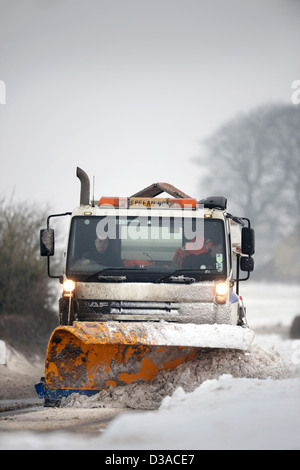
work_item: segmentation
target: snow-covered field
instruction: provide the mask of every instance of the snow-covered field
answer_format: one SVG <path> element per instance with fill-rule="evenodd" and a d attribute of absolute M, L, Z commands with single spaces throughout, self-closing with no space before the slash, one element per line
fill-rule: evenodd
<path fill-rule="evenodd" d="M 254 329 L 265 326 L 267 327 L 280 325 L 290 327 L 293 320 L 296 315 L 300 315 L 300 285 L 292 285 L 275 283 L 273 284 L 253 282 L 250 280 L 241 284 L 241 294 L 247 307 L 248 320 L 250 327 Z"/>
<path fill-rule="evenodd" d="M 0 449 L 104 449 L 108 450 L 163 449 L 183 450 L 216 449 L 300 449 L 300 340 L 291 340 L 286 333 L 296 315 L 300 314 L 300 286 L 286 286 L 279 284 L 260 284 L 249 282 L 243 285 L 241 290 L 247 309 L 249 326 L 258 331 L 251 352 L 217 356 L 212 364 L 205 360 L 181 369 L 176 373 L 164 377 L 158 387 L 146 391 L 141 387 L 127 390 L 126 402 L 132 400 L 132 408 L 138 408 L 140 404 L 157 400 L 158 408 L 153 410 L 124 413 L 115 418 L 104 433 L 90 435 L 61 432 L 42 434 L 27 432 L 18 433 L 14 432 L 0 433 Z M 100 399 L 75 399 L 64 404 L 66 412 L 69 406 L 77 406 L 86 409 L 103 405 L 105 401 L 113 406 L 116 396 L 103 395 Z M 263 334 L 265 328 L 279 333 Z M 167 379 L 170 393 L 165 394 Z M 164 390 L 162 402 L 159 395 L 161 389 Z"/>

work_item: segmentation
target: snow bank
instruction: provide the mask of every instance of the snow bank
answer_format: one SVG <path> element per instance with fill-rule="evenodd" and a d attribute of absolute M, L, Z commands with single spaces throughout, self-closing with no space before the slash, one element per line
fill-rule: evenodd
<path fill-rule="evenodd" d="M 33 384 L 35 379 L 36 383 L 44 373 L 44 363 L 37 357 L 29 362 L 26 357 L 2 341 L 0 341 L 0 350 L 2 342 L 5 345 L 0 353 L 0 363 L 1 365 L 1 358 L 4 362 L 0 367 L 0 400 L 11 398 L 15 399 L 20 398 L 31 398 L 33 394 Z"/>
<path fill-rule="evenodd" d="M 99 443 L 102 448 L 116 448 L 125 449 L 133 446 L 137 449 L 287 449 L 300 449 L 300 379 L 286 379 L 281 381 L 240 378 L 236 379 L 229 375 L 222 375 L 220 378 L 206 381 L 192 393 L 187 394 L 182 388 L 178 388 L 172 397 L 165 398 L 158 413 L 120 416 L 111 426 Z"/>

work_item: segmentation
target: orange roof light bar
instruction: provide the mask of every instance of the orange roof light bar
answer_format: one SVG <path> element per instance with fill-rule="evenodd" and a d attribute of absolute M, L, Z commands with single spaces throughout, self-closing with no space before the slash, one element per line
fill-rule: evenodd
<path fill-rule="evenodd" d="M 196 209 L 198 204 L 196 199 L 189 199 L 191 198 L 185 199 L 177 198 L 175 199 L 168 199 L 168 202 L 170 207 L 175 206 L 180 206 L 178 207 L 183 208 L 190 209 L 188 208 L 195 209 Z"/>
<path fill-rule="evenodd" d="M 152 198 L 132 197 L 128 198 L 112 197 L 101 197 L 98 204 L 100 206 L 106 206 L 120 208 L 144 208 L 148 209 L 155 208 L 170 208 L 193 209 L 197 209 L 197 200 L 189 198 Z"/>
<path fill-rule="evenodd" d="M 106 206 L 120 208 L 127 208 L 128 206 L 128 198 L 120 197 L 101 197 L 98 204 L 100 206 Z"/>

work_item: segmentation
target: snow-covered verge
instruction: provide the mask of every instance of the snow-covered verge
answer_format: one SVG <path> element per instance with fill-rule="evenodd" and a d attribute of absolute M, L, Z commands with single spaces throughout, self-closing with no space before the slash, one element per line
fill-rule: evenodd
<path fill-rule="evenodd" d="M 174 372 L 161 374 L 151 386 L 129 386 L 117 391 L 104 392 L 88 399 L 76 397 L 64 403 L 64 412 L 71 405 L 89 411 L 96 407 L 126 406 L 144 411 L 124 413 L 115 418 L 104 433 L 89 435 L 60 432 L 41 434 L 29 432 L 17 432 L 0 433 L 0 449 L 130 449 L 180 449 L 300 449 L 300 340 L 292 340 L 282 334 L 257 334 L 250 353 L 227 352 L 214 355 L 213 359 L 208 355 L 197 361 L 192 361 L 188 367 L 181 366 Z M 300 292 L 298 286 L 268 285 L 252 285 L 242 290 L 248 309 L 248 322 L 252 328 L 289 327 L 295 315 L 300 314 Z"/>
<path fill-rule="evenodd" d="M 295 316 L 300 315 L 300 285 L 296 284 L 291 285 L 278 283 L 264 283 L 252 282 L 251 280 L 241 284 L 241 293 L 244 299 L 245 304 L 247 308 L 248 321 L 251 328 L 255 330 L 259 328 L 267 328 L 280 326 L 289 328 Z"/>
<path fill-rule="evenodd" d="M 44 372 L 44 365 L 42 360 L 37 356 L 35 360 L 28 361 L 24 355 L 18 352 L 2 341 L 0 341 L 0 400 L 12 399 L 31 398 L 33 395 L 33 381 L 38 381 Z"/>

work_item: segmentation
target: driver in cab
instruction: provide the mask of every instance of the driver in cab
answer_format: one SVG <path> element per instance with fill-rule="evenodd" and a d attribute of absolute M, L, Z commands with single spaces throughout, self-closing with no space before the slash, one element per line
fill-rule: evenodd
<path fill-rule="evenodd" d="M 99 264 L 108 266 L 115 267 L 120 265 L 120 259 L 117 254 L 112 245 L 112 241 L 108 237 L 102 238 L 97 237 L 94 241 L 94 247 L 84 255 L 83 265 L 94 264 Z"/>

